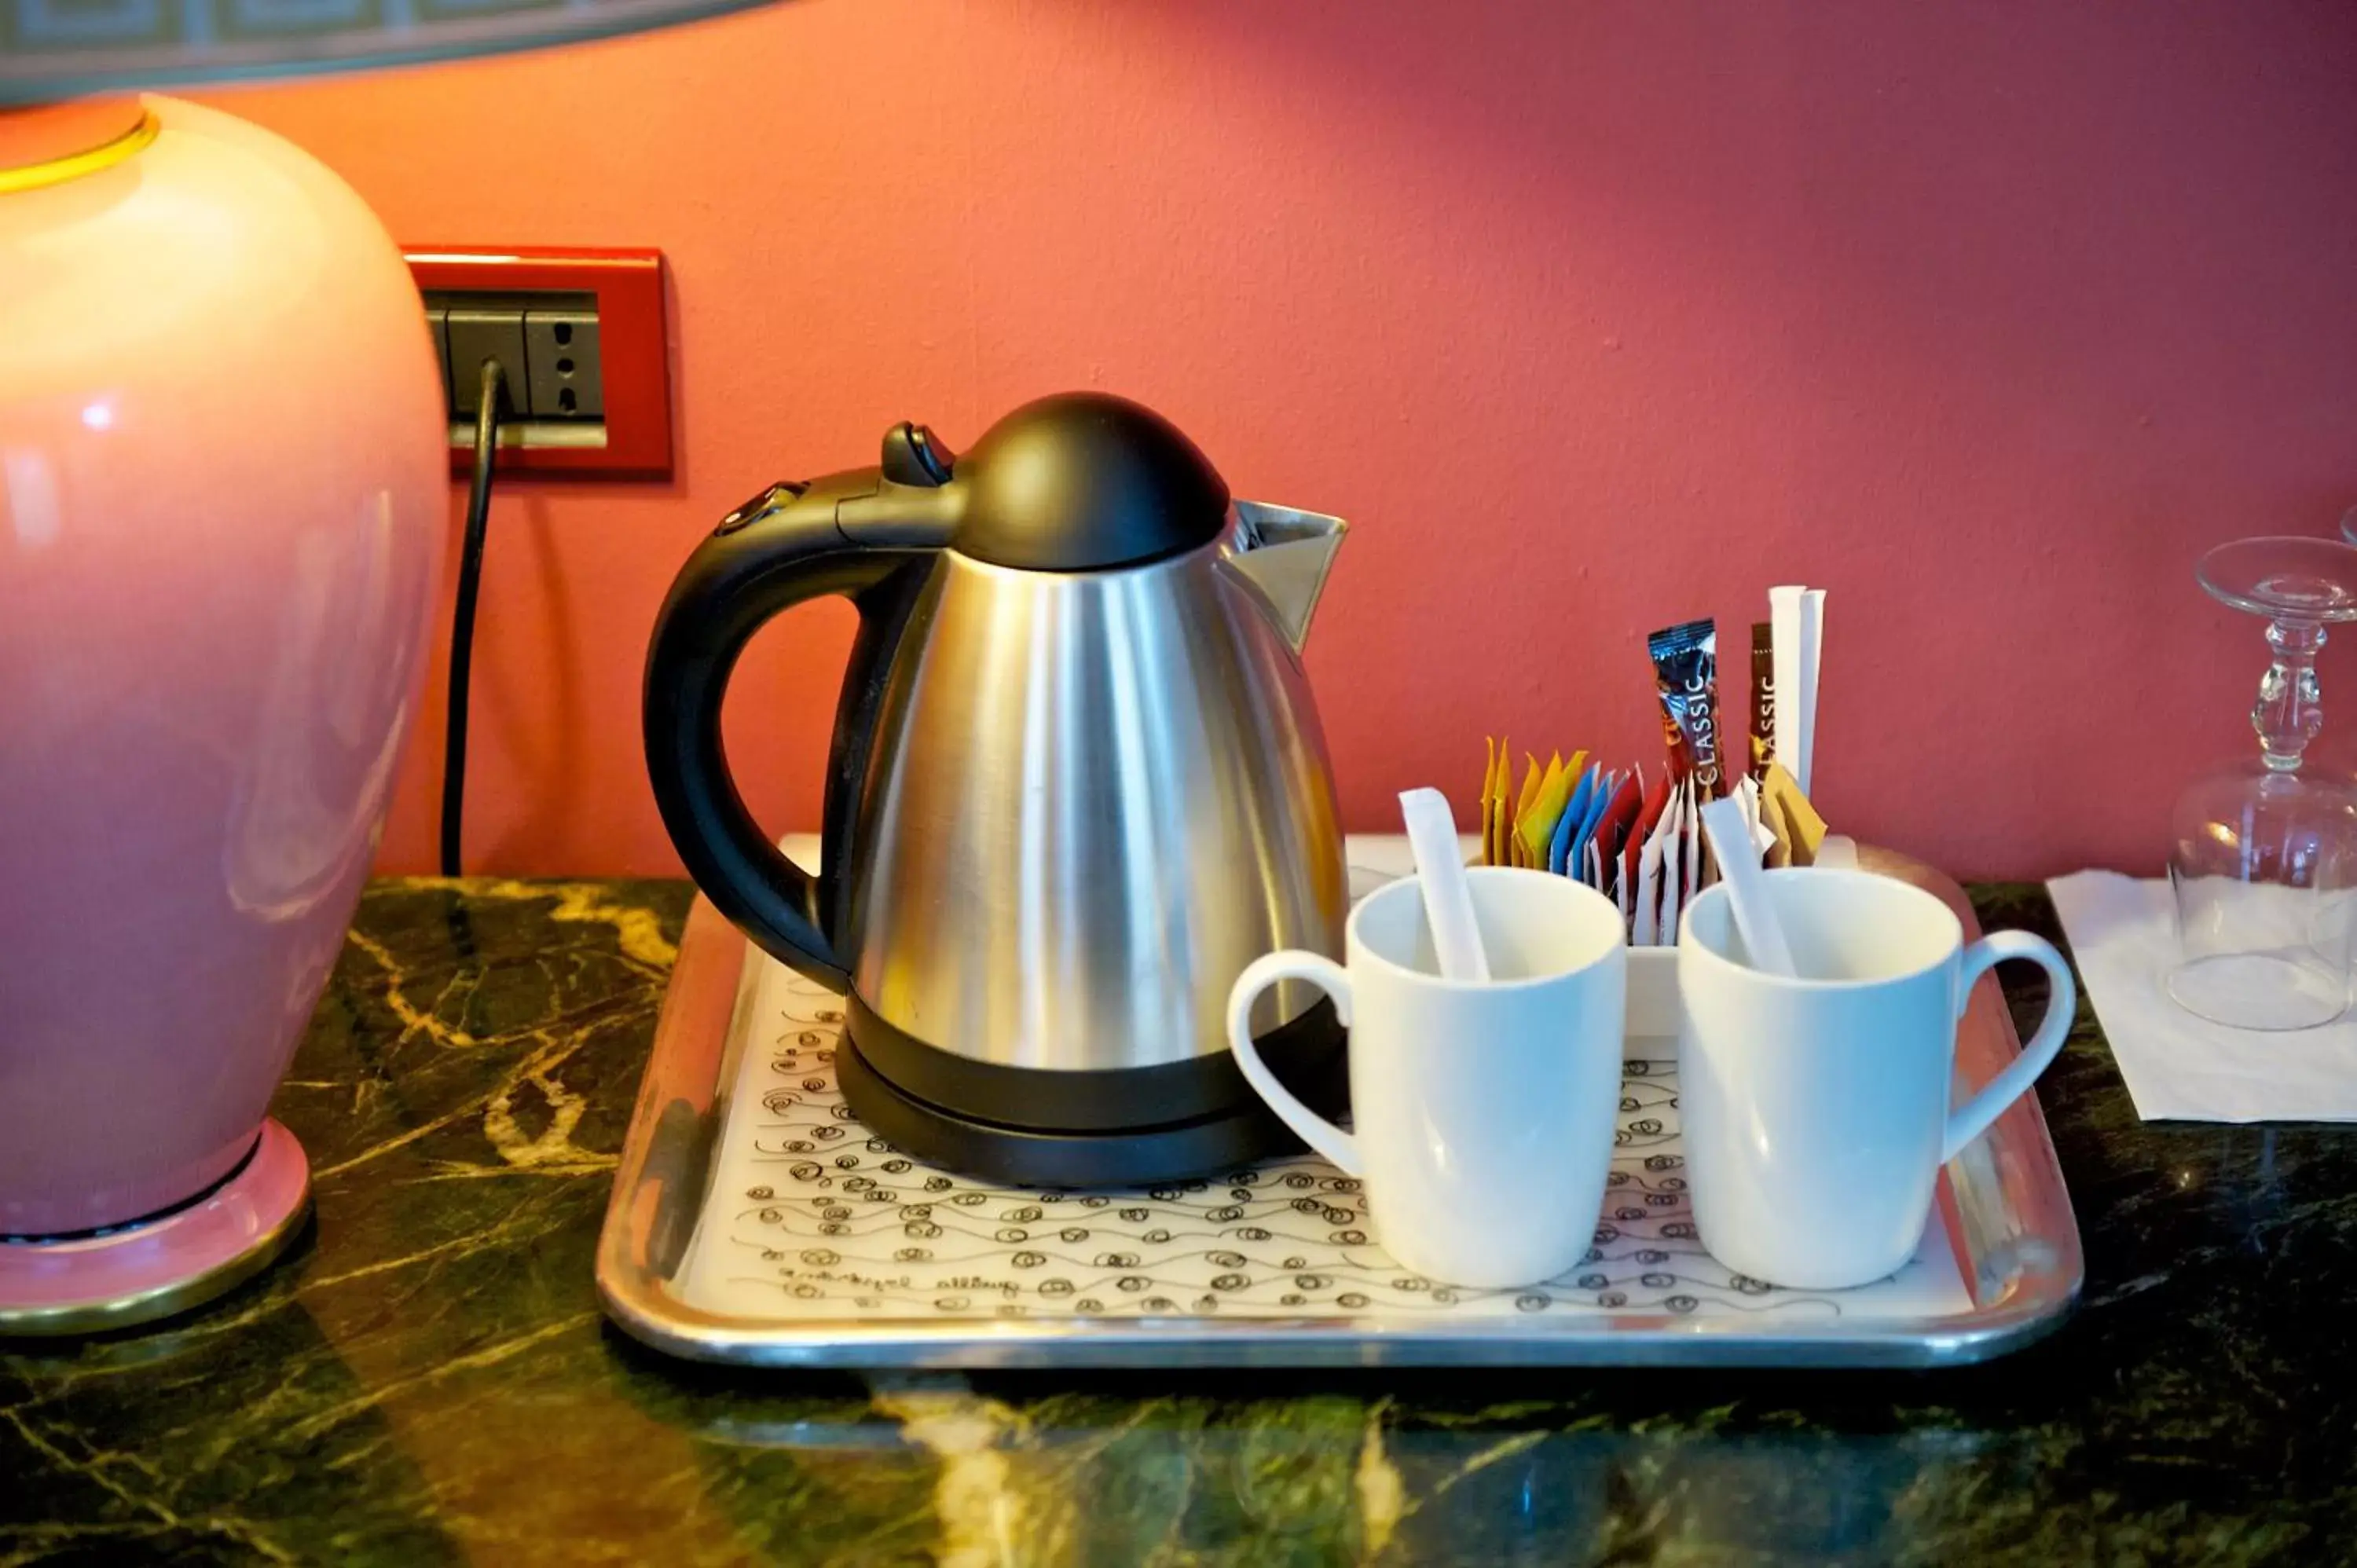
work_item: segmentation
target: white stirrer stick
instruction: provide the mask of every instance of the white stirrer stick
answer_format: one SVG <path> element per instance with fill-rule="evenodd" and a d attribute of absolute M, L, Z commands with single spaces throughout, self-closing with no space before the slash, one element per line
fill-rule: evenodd
<path fill-rule="evenodd" d="M 1437 789 L 1426 788 L 1402 792 L 1400 800 L 1442 978 L 1457 981 L 1489 982 L 1491 976 L 1476 922 L 1470 887 L 1462 859 L 1451 809 L 1445 796 Z"/>
<path fill-rule="evenodd" d="M 1795 977 L 1796 970 L 1791 949 L 1774 910 L 1764 875 L 1745 827 L 1740 801 L 1722 797 L 1705 805 L 1700 814 L 1727 891 L 1735 919 L 1755 969 L 1773 975 Z"/>

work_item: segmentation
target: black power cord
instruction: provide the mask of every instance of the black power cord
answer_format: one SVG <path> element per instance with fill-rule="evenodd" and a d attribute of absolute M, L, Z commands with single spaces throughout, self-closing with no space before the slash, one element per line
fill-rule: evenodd
<path fill-rule="evenodd" d="M 445 877 L 460 875 L 472 644 L 490 499 L 500 405 L 507 389 L 502 367 L 496 359 L 486 359 L 480 366 L 473 473 L 460 558 L 448 669 L 445 753 L 440 825 L 440 869 Z"/>

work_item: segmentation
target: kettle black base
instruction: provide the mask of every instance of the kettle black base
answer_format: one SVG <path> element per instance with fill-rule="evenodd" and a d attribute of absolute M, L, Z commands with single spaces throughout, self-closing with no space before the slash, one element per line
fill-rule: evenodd
<path fill-rule="evenodd" d="M 845 1036 L 835 1064 L 839 1087 L 851 1112 L 870 1130 L 905 1154 L 947 1169 L 1006 1184 L 1077 1189 L 1142 1185 L 1219 1173 L 1303 1148 L 1297 1138 L 1254 1096 L 1228 1052 L 1157 1067 L 1087 1071 L 1029 1069 L 978 1062 L 922 1043 L 880 1019 L 855 996 L 848 997 Z M 1304 1101 L 1330 1118 L 1348 1105 L 1346 1035 L 1329 1003 L 1323 1002 L 1256 1042 L 1272 1070 Z"/>

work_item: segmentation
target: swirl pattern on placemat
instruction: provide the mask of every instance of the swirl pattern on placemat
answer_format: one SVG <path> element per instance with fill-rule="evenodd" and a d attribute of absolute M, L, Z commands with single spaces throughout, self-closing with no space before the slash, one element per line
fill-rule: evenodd
<path fill-rule="evenodd" d="M 813 1319 L 1373 1316 L 1610 1314 L 1837 1316 L 1900 1309 L 1876 1297 L 1905 1285 L 1918 1262 L 1884 1285 L 1835 1294 L 1781 1290 L 1726 1270 L 1700 1246 L 1687 1199 L 1677 1129 L 1675 1061 L 1651 1058 L 1626 1062 L 1614 1160 L 1593 1244 L 1583 1262 L 1560 1279 L 1517 1291 L 1474 1290 L 1437 1283 L 1401 1268 L 1377 1244 L 1361 1186 L 1313 1155 L 1277 1160 L 1218 1176 L 1136 1189 L 1088 1192 L 1009 1188 L 955 1176 L 910 1158 L 858 1124 L 842 1100 L 833 1069 L 843 1021 L 838 997 L 781 968 L 763 979 L 769 1020 L 749 1042 L 687 1287 L 749 1316 L 791 1321 Z"/>

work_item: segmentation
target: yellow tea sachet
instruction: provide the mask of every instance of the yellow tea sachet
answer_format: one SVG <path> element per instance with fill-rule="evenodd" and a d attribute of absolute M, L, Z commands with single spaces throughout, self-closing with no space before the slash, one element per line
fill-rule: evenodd
<path fill-rule="evenodd" d="M 1511 766 L 1510 737 L 1501 736 L 1497 741 L 1491 771 L 1486 785 L 1491 809 L 1487 819 L 1483 853 L 1485 865 L 1503 866 L 1508 864 L 1507 850 L 1511 830 Z"/>
<path fill-rule="evenodd" d="M 1547 769 L 1563 768 L 1563 752 L 1555 752 L 1544 768 L 1539 766 L 1539 758 L 1523 754 L 1523 790 L 1513 802 L 1513 836 L 1506 846 L 1512 865 L 1530 865 L 1530 845 L 1522 841 L 1532 811 L 1536 811 L 1555 774 Z"/>
<path fill-rule="evenodd" d="M 1528 865 L 1520 843 L 1520 829 L 1522 822 L 1533 810 L 1542 787 L 1543 772 L 1535 759 L 1526 754 L 1526 769 L 1519 793 L 1514 798 L 1514 802 L 1508 824 L 1508 864 L 1516 866 Z"/>
<path fill-rule="evenodd" d="M 1509 864 L 1509 844 L 1511 841 L 1512 800 L 1510 737 L 1501 736 L 1494 781 L 1496 814 L 1493 841 L 1489 847 L 1490 864 L 1501 866 Z"/>
<path fill-rule="evenodd" d="M 1516 835 L 1523 857 L 1521 864 L 1545 869 L 1555 828 L 1583 772 L 1587 752 L 1581 750 L 1566 765 L 1559 753 L 1553 754 L 1531 806 L 1517 816 Z"/>
<path fill-rule="evenodd" d="M 1485 766 L 1480 798 L 1481 863 L 1485 865 L 1495 865 L 1493 854 L 1496 841 L 1497 801 L 1495 783 L 1497 746 L 1496 737 L 1485 736 Z"/>
<path fill-rule="evenodd" d="M 1536 765 L 1526 757 L 1526 772 L 1519 792 L 1513 782 L 1513 773 L 1510 760 L 1501 759 L 1501 782 L 1499 865 L 1520 865 L 1520 853 L 1515 830 L 1518 811 L 1524 798 L 1535 793 Z"/>
<path fill-rule="evenodd" d="M 1803 866 L 1813 865 L 1828 829 L 1791 773 L 1780 763 L 1771 762 L 1760 782 L 1764 815 L 1767 803 L 1773 800 L 1789 839 L 1790 865 Z"/>
<path fill-rule="evenodd" d="M 1534 757 L 1526 754 L 1524 773 L 1519 790 L 1513 792 L 1506 835 L 1507 865 L 1519 868 L 1527 866 L 1527 857 L 1521 835 L 1522 823 L 1535 808 L 1544 772 Z"/>

